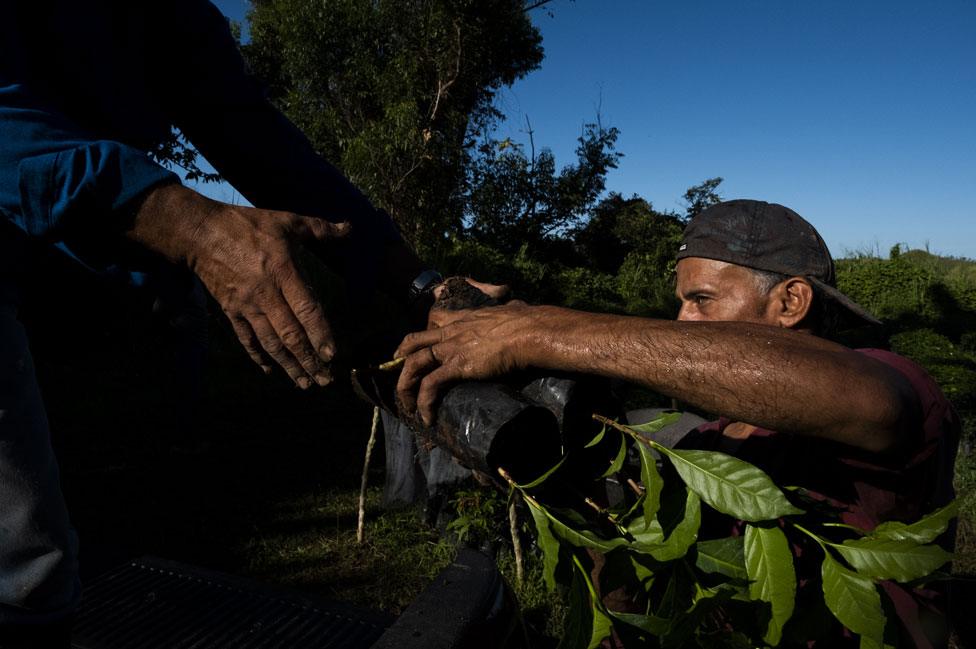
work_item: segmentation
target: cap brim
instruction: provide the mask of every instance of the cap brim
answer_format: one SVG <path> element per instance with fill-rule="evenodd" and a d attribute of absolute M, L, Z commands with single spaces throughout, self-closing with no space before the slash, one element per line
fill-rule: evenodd
<path fill-rule="evenodd" d="M 866 324 L 875 325 L 882 325 L 881 321 L 865 309 L 859 305 L 837 289 L 814 277 L 807 276 L 807 279 L 818 286 L 820 290 L 848 312 L 859 320 Z"/>

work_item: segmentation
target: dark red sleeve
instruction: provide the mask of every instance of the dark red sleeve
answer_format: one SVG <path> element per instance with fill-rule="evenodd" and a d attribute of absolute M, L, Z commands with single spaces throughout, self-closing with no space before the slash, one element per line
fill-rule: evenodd
<path fill-rule="evenodd" d="M 930 480 L 928 493 L 932 494 L 934 501 L 924 505 L 930 509 L 946 504 L 953 498 L 952 479 L 957 448 L 961 431 L 961 425 L 958 415 L 935 381 L 924 369 L 914 362 L 893 352 L 877 349 L 858 349 L 857 351 L 894 368 L 907 378 L 918 396 L 922 414 L 921 438 L 917 438 L 917 445 L 911 452 L 906 468 L 910 469 L 927 465 L 926 472 Z"/>

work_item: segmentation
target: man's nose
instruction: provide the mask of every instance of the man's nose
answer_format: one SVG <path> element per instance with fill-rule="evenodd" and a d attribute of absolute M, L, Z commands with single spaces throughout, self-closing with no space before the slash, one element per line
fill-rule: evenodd
<path fill-rule="evenodd" d="M 676 318 L 677 321 L 694 321 L 700 319 L 698 313 L 695 309 L 693 303 L 689 302 L 683 302 Z"/>

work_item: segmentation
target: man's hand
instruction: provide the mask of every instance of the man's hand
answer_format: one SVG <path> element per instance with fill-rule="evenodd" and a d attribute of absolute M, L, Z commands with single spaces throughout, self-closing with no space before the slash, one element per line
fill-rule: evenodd
<path fill-rule="evenodd" d="M 470 310 L 466 306 L 474 306 L 468 296 L 457 295 L 456 282 L 463 279 L 466 284 L 476 290 L 474 295 L 482 299 L 486 296 L 497 303 L 503 301 L 511 292 L 510 287 L 506 285 L 499 285 L 481 282 L 468 277 L 453 277 L 445 280 L 433 289 L 433 296 L 435 301 L 428 313 L 427 320 L 427 328 L 434 328 L 441 327 L 464 317 Z M 459 309 L 458 303 L 464 303 Z"/>
<path fill-rule="evenodd" d="M 454 319 L 438 327 L 407 335 L 394 354 L 396 358 L 406 358 L 397 386 L 398 402 L 408 412 L 417 411 L 427 426 L 433 422 L 435 401 L 446 385 L 463 380 L 481 380 L 503 375 L 511 371 L 528 367 L 530 363 L 528 350 L 542 330 L 541 323 L 546 317 L 546 313 L 560 310 L 550 307 L 531 307 L 521 303 L 511 303 L 506 305 L 469 310 L 449 312 Z"/>
<path fill-rule="evenodd" d="M 211 200 L 178 184 L 156 188 L 144 200 L 136 216 L 129 238 L 175 262 L 185 263 L 197 274 L 228 316 L 241 343 L 252 359 L 267 373 L 271 372 L 272 360 L 281 366 L 295 383 L 304 390 L 314 382 L 324 386 L 332 380 L 327 364 L 336 352 L 332 331 L 319 302 L 308 288 L 295 263 L 294 254 L 303 241 L 325 241 L 345 236 L 349 224 L 333 224 L 325 220 L 283 212 L 229 205 Z"/>

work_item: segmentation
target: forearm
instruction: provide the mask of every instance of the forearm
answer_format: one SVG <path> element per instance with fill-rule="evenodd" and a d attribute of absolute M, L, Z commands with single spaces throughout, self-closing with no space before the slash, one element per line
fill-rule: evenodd
<path fill-rule="evenodd" d="M 774 430 L 820 436 L 875 450 L 891 447 L 901 431 L 906 405 L 911 399 L 903 380 L 884 365 L 841 346 L 811 335 L 779 328 L 735 322 L 677 322 L 575 312 L 559 309 L 549 312 L 524 346 L 526 365 L 596 374 L 638 383 L 706 411 Z"/>

